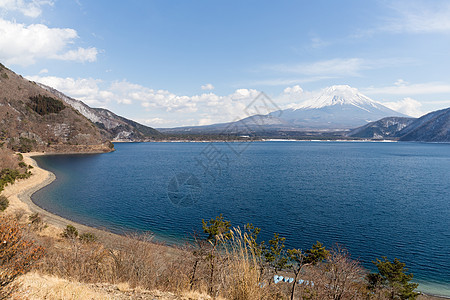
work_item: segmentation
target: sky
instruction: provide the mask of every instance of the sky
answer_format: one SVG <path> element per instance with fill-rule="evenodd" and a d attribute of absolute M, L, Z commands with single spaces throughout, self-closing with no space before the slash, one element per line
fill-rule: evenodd
<path fill-rule="evenodd" d="M 245 116 L 245 108 L 261 92 L 265 92 L 279 108 L 293 107 L 316 96 L 322 89 L 334 85 L 348 84 L 371 98 L 397 111 L 416 117 L 434 110 L 450 107 L 450 1 L 374 1 L 331 1 L 294 1 L 174 0 L 170 1 L 134 0 L 125 1 L 49 0 L 0 0 L 0 62 L 17 73 L 31 80 L 50 85 L 71 97 L 80 100 L 93 107 L 107 108 L 120 115 L 156 128 L 209 124 L 236 120 Z"/>

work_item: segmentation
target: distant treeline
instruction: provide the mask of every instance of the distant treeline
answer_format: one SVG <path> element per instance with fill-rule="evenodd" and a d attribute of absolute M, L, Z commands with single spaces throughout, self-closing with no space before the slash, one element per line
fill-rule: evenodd
<path fill-rule="evenodd" d="M 181 141 L 185 140 L 190 141 L 243 141 L 247 140 L 254 141 L 268 139 L 281 139 L 304 140 L 343 140 L 341 139 L 350 140 L 355 140 L 359 138 L 346 137 L 344 131 L 330 132 L 300 131 L 268 131 L 266 132 L 256 132 L 249 135 L 229 134 L 217 134 L 195 133 L 178 133 L 164 134 L 152 137 L 151 139 L 157 141 L 169 140 L 177 141 Z"/>

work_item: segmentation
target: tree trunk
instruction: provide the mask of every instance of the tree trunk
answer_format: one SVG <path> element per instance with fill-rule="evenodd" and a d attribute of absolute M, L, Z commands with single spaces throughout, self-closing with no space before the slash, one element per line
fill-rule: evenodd
<path fill-rule="evenodd" d="M 210 287 L 209 292 L 212 297 L 213 295 L 213 285 L 214 269 L 214 257 L 211 258 L 211 263 L 210 267 L 211 265 L 210 276 Z"/>
<path fill-rule="evenodd" d="M 197 260 L 196 259 L 193 267 L 193 270 L 190 282 L 190 290 L 192 290 L 194 284 L 195 276 L 196 271 L 197 267 L 199 261 Z"/>
<path fill-rule="evenodd" d="M 289 299 L 294 300 L 295 287 L 297 282 L 297 278 L 299 273 L 299 270 L 298 272 L 294 272 L 295 275 L 293 284 L 291 292 L 291 298 Z"/>

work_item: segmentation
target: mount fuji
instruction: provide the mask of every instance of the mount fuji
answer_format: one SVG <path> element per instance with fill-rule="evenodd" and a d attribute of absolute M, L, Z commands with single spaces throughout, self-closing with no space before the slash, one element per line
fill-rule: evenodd
<path fill-rule="evenodd" d="M 274 112 L 267 116 L 273 117 L 278 116 L 278 118 L 296 128 L 311 129 L 348 129 L 357 127 L 380 119 L 386 117 L 407 117 L 406 115 L 390 109 L 380 103 L 373 100 L 359 92 L 358 90 L 347 85 L 335 85 L 322 90 L 318 97 L 309 100 L 302 103 L 295 108 L 286 109 Z"/>
<path fill-rule="evenodd" d="M 347 85 L 336 85 L 323 89 L 318 96 L 301 103 L 297 107 L 275 111 L 266 115 L 254 115 L 235 122 L 200 126 L 163 129 L 158 130 L 169 133 L 208 133 L 241 134 L 265 132 L 324 131 L 346 131 L 386 117 L 408 117 L 408 116 L 388 108 L 380 103 L 373 100 L 359 92 L 358 90 Z"/>

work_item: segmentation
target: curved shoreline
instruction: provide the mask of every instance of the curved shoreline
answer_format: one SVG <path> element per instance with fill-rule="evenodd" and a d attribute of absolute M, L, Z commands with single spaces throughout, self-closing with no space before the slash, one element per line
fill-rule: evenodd
<path fill-rule="evenodd" d="M 23 154 L 23 161 L 28 165 L 34 166 L 31 170 L 32 176 L 26 179 L 16 181 L 13 185 L 8 185 L 3 192 L 10 202 L 10 206 L 7 211 L 10 213 L 18 213 L 22 211 L 29 214 L 38 213 L 43 219 L 45 223 L 57 229 L 64 229 L 68 224 L 75 226 L 80 232 L 90 232 L 94 233 L 99 237 L 116 235 L 114 233 L 85 225 L 75 222 L 52 213 L 40 207 L 33 202 L 31 198 L 32 195 L 39 190 L 52 183 L 56 178 L 55 174 L 38 166 L 37 162 L 32 157 L 34 156 L 53 155 L 53 153 L 32 152 Z M 75 153 L 78 154 L 86 154 L 84 153 Z M 92 155 L 96 153 L 88 153 Z"/>
<path fill-rule="evenodd" d="M 32 195 L 39 190 L 52 183 L 56 178 L 55 174 L 49 171 L 39 167 L 36 161 L 32 157 L 36 156 L 53 155 L 53 153 L 32 152 L 34 153 L 26 153 L 22 154 L 25 163 L 34 167 L 31 170 L 32 176 L 29 178 L 16 181 L 13 185 L 8 185 L 2 193 L 10 200 L 10 207 L 6 210 L 11 213 L 18 212 L 21 210 L 29 214 L 33 213 L 37 213 L 43 218 L 44 222 L 56 229 L 63 230 L 68 224 L 75 226 L 80 232 L 90 232 L 96 234 L 97 237 L 102 238 L 109 236 L 115 236 L 119 235 L 112 232 L 81 224 L 54 214 L 36 205 L 31 199 Z M 439 299 L 450 299 L 448 296 L 429 294 L 421 292 L 425 295 Z M 65 154 L 97 154 L 95 153 L 62 153 Z"/>

